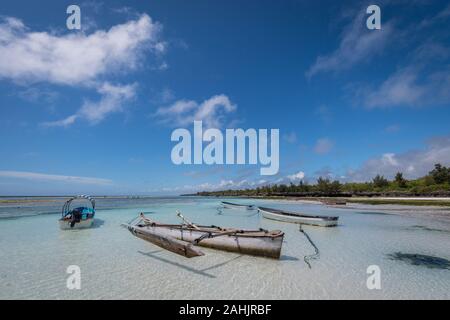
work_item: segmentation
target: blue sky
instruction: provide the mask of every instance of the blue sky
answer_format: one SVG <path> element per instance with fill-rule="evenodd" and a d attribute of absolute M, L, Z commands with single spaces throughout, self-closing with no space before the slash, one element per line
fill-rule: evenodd
<path fill-rule="evenodd" d="M 313 182 L 320 175 L 343 181 L 360 181 L 371 179 L 377 172 L 389 177 L 399 170 L 411 179 L 423 175 L 437 162 L 450 165 L 450 7 L 447 1 L 378 1 L 381 11 L 381 30 L 369 30 L 366 26 L 366 7 L 373 2 L 355 1 L 92 1 L 78 2 L 5 0 L 0 9 L 0 195 L 115 194 L 173 194 L 204 190 L 255 186 L 269 183 L 298 182 L 300 178 Z M 221 128 L 280 128 L 280 172 L 274 176 L 259 176 L 259 165 L 212 166 L 171 164 L 170 154 L 174 143 L 170 141 L 171 131 L 179 127 L 193 128 L 183 120 L 197 118 Z M 66 7 L 75 3 L 81 7 L 81 31 L 66 29 Z M 163 112 L 178 104 L 191 106 L 183 112 Z M 213 106 L 207 112 L 200 112 L 205 105 Z"/>

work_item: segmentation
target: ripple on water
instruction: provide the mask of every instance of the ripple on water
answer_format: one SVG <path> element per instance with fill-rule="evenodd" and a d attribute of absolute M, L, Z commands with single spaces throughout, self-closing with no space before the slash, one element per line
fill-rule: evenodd
<path fill-rule="evenodd" d="M 359 211 L 355 212 L 356 214 L 371 215 L 389 215 L 389 213 L 382 212 L 370 211 Z"/>
<path fill-rule="evenodd" d="M 17 210 L 16 215 L 31 214 L 36 216 L 12 220 L 0 219 L 0 299 L 268 299 L 436 299 L 449 298 L 449 267 L 434 269 L 412 265 L 401 261 L 402 255 L 392 257 L 395 261 L 389 260 L 385 253 L 426 253 L 450 260 L 448 248 L 449 233 L 425 230 L 413 226 L 450 230 L 449 223 L 407 217 L 398 215 L 375 215 L 376 208 L 357 215 L 358 209 L 341 211 L 337 209 L 296 203 L 255 200 L 254 204 L 314 214 L 340 215 L 342 221 L 337 228 L 303 227 L 320 251 L 321 257 L 311 263 L 311 270 L 304 262 L 304 256 L 314 253 L 314 249 L 296 225 L 264 219 L 250 211 L 224 210 L 224 216 L 216 213 L 221 200 L 208 198 L 190 202 L 183 199 L 156 199 L 121 201 L 99 199 L 95 229 L 60 231 L 58 224 L 59 215 L 35 215 L 43 211 L 52 212 L 52 208 L 37 206 L 29 210 Z M 172 223 L 180 223 L 174 211 L 179 210 L 189 219 L 199 224 L 213 224 L 225 227 L 279 229 L 286 233 L 280 261 L 204 248 L 206 257 L 187 259 L 133 237 L 120 224 L 135 218 L 139 212 L 144 212 L 157 221 Z M 366 289 L 366 268 L 372 264 L 378 264 L 383 271 L 384 286 L 382 290 L 375 292 Z M 69 290 L 66 285 L 68 275 L 65 268 L 74 264 L 81 267 L 82 290 Z M 0 214 L 13 210 L 0 207 Z"/>
<path fill-rule="evenodd" d="M 439 229 L 437 228 L 432 228 L 420 225 L 414 225 L 410 227 L 407 229 L 416 230 L 420 230 L 433 232 L 437 232 L 450 233 L 450 230 Z"/>

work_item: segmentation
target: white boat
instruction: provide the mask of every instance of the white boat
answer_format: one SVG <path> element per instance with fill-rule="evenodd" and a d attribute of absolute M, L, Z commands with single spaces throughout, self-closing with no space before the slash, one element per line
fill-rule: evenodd
<path fill-rule="evenodd" d="M 153 221 L 141 214 L 136 222 L 131 222 L 127 224 L 123 224 L 133 235 L 168 250 L 186 257 L 193 257 L 202 255 L 204 254 L 195 247 L 200 246 L 215 249 L 245 254 L 279 259 L 283 241 L 284 233 L 278 230 L 270 231 L 261 229 L 253 230 L 245 230 L 230 228 L 223 228 L 215 226 L 198 226 L 189 222 L 180 215 L 183 219 L 183 224 L 165 224 Z"/>
<path fill-rule="evenodd" d="M 264 207 L 258 207 L 259 212 L 261 213 L 263 217 L 268 219 L 286 222 L 302 224 L 317 226 L 328 227 L 337 226 L 339 217 L 335 216 L 326 216 L 310 215 L 299 213 L 292 212 L 276 209 Z"/>
<path fill-rule="evenodd" d="M 89 196 L 81 195 L 73 197 L 67 201 L 64 205 L 62 209 L 62 216 L 59 220 L 59 225 L 62 230 L 90 228 L 93 225 L 95 213 L 95 200 Z M 74 200 L 86 200 L 91 205 L 79 206 L 72 209 L 71 206 Z"/>
<path fill-rule="evenodd" d="M 224 208 L 237 209 L 250 210 L 254 210 L 256 206 L 252 205 L 239 204 L 223 201 L 221 201 L 221 203 Z"/>

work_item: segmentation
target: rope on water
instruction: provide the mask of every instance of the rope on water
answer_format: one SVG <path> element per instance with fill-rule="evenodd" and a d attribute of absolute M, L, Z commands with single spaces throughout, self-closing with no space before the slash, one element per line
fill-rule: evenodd
<path fill-rule="evenodd" d="M 320 257 L 320 253 L 318 248 L 317 247 L 306 232 L 302 229 L 302 225 L 300 223 L 299 227 L 299 231 L 302 232 L 313 247 L 315 249 L 315 253 L 311 255 L 308 255 L 304 256 L 304 260 L 310 269 L 312 268 L 310 263 L 309 260 L 314 260 L 319 258 Z"/>
<path fill-rule="evenodd" d="M 216 208 L 217 212 L 218 215 L 222 215 L 223 214 L 222 209 L 221 207 L 218 207 Z"/>
<path fill-rule="evenodd" d="M 245 216 L 248 217 L 252 217 L 259 214 L 259 210 L 256 210 L 256 212 L 252 214 Z"/>

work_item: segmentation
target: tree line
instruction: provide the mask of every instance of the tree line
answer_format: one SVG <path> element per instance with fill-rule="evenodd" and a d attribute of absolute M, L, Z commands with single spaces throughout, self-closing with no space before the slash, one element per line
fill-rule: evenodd
<path fill-rule="evenodd" d="M 302 180 L 297 184 L 292 183 L 288 184 L 276 184 L 263 186 L 252 189 L 233 189 L 217 191 L 206 191 L 198 192 L 197 195 L 206 196 L 238 196 L 242 195 L 249 196 L 292 195 L 331 196 L 354 195 L 400 194 L 423 195 L 450 195 L 450 167 L 446 167 L 440 164 L 435 164 L 434 168 L 426 176 L 412 180 L 405 179 L 402 172 L 398 172 L 395 176 L 393 180 L 389 180 L 382 175 L 376 175 L 371 181 L 365 182 L 352 182 L 342 183 L 337 180 L 330 180 L 329 178 L 319 177 L 315 184 L 310 184 Z"/>

